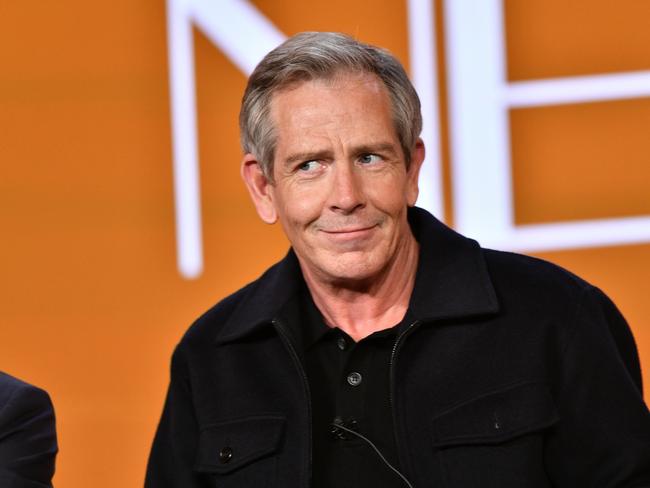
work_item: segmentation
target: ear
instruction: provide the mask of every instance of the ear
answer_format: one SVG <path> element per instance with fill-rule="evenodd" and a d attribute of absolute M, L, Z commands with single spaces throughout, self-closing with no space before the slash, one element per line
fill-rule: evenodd
<path fill-rule="evenodd" d="M 273 196 L 273 185 L 264 174 L 260 165 L 255 156 L 249 153 L 244 156 L 241 166 L 241 175 L 247 188 L 258 214 L 263 221 L 269 224 L 274 224 L 277 220 L 277 214 L 274 203 Z"/>
<path fill-rule="evenodd" d="M 412 207 L 415 205 L 419 192 L 418 182 L 420 170 L 425 158 L 425 149 L 424 144 L 421 138 L 418 138 L 414 147 L 411 153 L 411 159 L 409 168 L 407 174 L 407 180 L 406 197 L 408 206 Z"/>

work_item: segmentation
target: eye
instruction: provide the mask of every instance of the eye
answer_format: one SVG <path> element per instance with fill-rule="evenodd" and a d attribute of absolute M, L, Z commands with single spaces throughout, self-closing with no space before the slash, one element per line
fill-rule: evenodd
<path fill-rule="evenodd" d="M 302 163 L 298 166 L 298 170 L 302 172 L 312 172 L 318 169 L 321 165 L 319 161 L 315 160 L 310 160 Z"/>
<path fill-rule="evenodd" d="M 382 159 L 381 157 L 375 154 L 364 154 L 359 157 L 359 160 L 363 165 L 377 163 L 381 161 Z"/>

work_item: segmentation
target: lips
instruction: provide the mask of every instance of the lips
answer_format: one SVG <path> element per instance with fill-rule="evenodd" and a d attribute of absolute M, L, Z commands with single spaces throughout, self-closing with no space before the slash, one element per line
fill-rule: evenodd
<path fill-rule="evenodd" d="M 359 233 L 370 230 L 376 226 L 374 224 L 369 226 L 357 227 L 338 229 L 323 229 L 323 232 L 330 234 L 348 234 Z"/>
<path fill-rule="evenodd" d="M 352 246 L 355 248 L 363 243 L 370 242 L 375 234 L 377 227 L 375 224 L 370 226 L 360 226 L 330 229 L 322 229 L 322 234 L 329 242 L 339 246 L 343 245 L 347 247 Z"/>

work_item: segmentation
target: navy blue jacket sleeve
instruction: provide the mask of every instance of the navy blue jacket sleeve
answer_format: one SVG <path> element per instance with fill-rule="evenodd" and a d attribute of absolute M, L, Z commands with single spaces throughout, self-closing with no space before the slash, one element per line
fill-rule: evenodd
<path fill-rule="evenodd" d="M 194 413 L 189 376 L 180 345 L 172 355 L 171 374 L 170 383 L 162 415 L 153 443 L 148 464 L 145 483 L 145 488 L 197 488 L 205 486 L 205 479 L 201 480 L 199 475 L 193 470 L 196 454 L 196 448 L 198 441 L 198 428 Z"/>
<path fill-rule="evenodd" d="M 635 344 L 627 323 L 611 301 L 598 289 L 589 286 L 584 292 L 573 322 L 573 331 L 564 351 L 561 368 L 561 390 L 557 395 L 560 420 L 549 435 L 545 453 L 551 477 L 559 486 L 642 487 L 650 487 L 650 414 L 643 400 L 639 362 Z"/>
<path fill-rule="evenodd" d="M 52 487 L 51 480 L 54 473 L 57 446 L 54 411 L 48 394 L 44 391 L 0 372 L 0 486 L 15 488 L 37 488 Z"/>

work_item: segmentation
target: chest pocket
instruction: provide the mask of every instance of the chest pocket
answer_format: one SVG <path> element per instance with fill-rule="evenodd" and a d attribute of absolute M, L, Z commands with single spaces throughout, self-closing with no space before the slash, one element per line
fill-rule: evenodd
<path fill-rule="evenodd" d="M 439 453 L 449 486 L 478 487 L 550 487 L 543 465 L 543 434 L 558 421 L 558 414 L 551 394 L 546 383 L 530 382 L 511 386 L 476 398 L 455 407 L 434 418 L 430 428 L 434 449 Z"/>
<path fill-rule="evenodd" d="M 255 488 L 274 487 L 277 476 L 276 469 L 276 455 L 282 441 L 285 424 L 285 417 L 269 415 L 267 416 L 251 416 L 203 426 L 200 431 L 195 470 L 214 480 L 214 486 L 225 487 L 245 486 Z"/>

